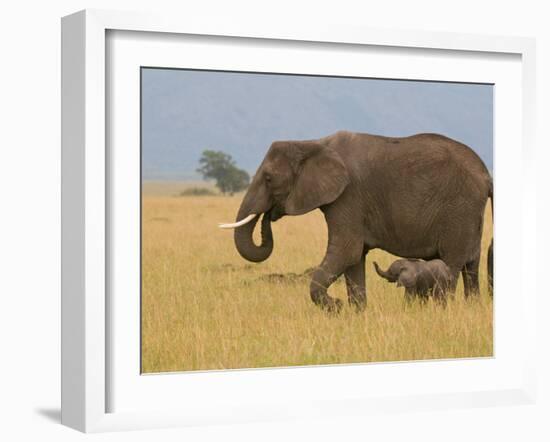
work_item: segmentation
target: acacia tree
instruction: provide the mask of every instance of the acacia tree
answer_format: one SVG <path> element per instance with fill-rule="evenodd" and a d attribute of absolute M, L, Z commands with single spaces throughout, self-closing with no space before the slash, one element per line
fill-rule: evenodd
<path fill-rule="evenodd" d="M 196 171 L 201 174 L 205 180 L 212 179 L 216 181 L 216 185 L 222 193 L 232 195 L 236 192 L 243 190 L 247 187 L 250 181 L 250 177 L 246 171 L 238 168 L 235 162 L 229 154 L 220 151 L 204 150 L 199 161 L 200 166 Z"/>

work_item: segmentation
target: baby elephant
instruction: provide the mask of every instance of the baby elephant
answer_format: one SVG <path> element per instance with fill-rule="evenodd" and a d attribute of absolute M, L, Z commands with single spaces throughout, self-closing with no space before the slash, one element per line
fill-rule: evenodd
<path fill-rule="evenodd" d="M 442 260 L 438 259 L 427 261 L 416 259 L 399 259 L 391 264 L 387 271 L 381 270 L 375 261 L 374 266 L 378 274 L 390 282 L 397 282 L 398 287 L 405 286 L 405 295 L 407 300 L 412 300 L 417 295 L 426 300 L 431 291 L 435 299 L 444 303 L 445 301 L 445 294 L 449 288 L 452 279 L 449 267 Z"/>

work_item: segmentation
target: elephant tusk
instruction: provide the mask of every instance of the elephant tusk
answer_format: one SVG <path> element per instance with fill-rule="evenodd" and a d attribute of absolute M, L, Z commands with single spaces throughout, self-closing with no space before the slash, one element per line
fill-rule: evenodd
<path fill-rule="evenodd" d="M 250 214 L 245 218 L 240 221 L 233 223 L 229 223 L 225 224 L 223 223 L 219 223 L 218 227 L 224 229 L 231 229 L 239 227 L 248 223 L 252 220 L 258 215 L 254 214 Z"/>

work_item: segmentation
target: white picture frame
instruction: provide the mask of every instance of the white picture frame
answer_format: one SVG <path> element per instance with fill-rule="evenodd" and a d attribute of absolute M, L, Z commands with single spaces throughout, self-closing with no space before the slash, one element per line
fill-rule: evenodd
<path fill-rule="evenodd" d="M 152 32 L 163 35 L 216 36 L 220 38 L 240 38 L 315 44 L 366 45 L 383 48 L 423 49 L 472 53 L 481 60 L 490 54 L 508 54 L 518 57 L 521 67 L 521 118 L 513 122 L 519 136 L 523 186 L 517 197 L 523 208 L 516 221 L 521 224 L 521 240 L 517 251 L 522 255 L 520 276 L 526 274 L 526 257 L 536 255 L 534 174 L 535 154 L 534 123 L 535 89 L 535 45 L 533 39 L 411 31 L 392 31 L 311 24 L 306 27 L 277 23 L 218 22 L 187 17 L 168 17 L 122 12 L 85 10 L 62 19 L 62 423 L 85 432 L 192 425 L 226 422 L 242 422 L 316 416 L 367 414 L 371 412 L 532 403 L 536 392 L 534 339 L 525 339 L 518 365 L 521 375 L 487 389 L 477 386 L 471 390 L 446 391 L 445 382 L 426 394 L 390 392 L 373 396 L 359 392 L 353 397 L 336 389 L 306 401 L 279 399 L 271 404 L 254 400 L 254 386 L 247 398 L 229 397 L 222 407 L 232 406 L 228 414 L 214 407 L 170 409 L 156 406 L 130 411 L 112 411 L 108 397 L 113 387 L 111 373 L 114 357 L 108 337 L 113 318 L 108 297 L 111 277 L 108 264 L 111 231 L 107 227 L 113 200 L 108 183 L 109 156 L 106 123 L 109 116 L 107 63 L 109 54 L 106 38 L 108 32 Z M 535 334 L 536 292 L 535 281 L 520 277 L 517 282 L 521 298 L 518 321 L 524 338 Z M 271 376 L 274 382 L 306 382 L 299 369 L 274 370 L 265 369 L 235 372 L 231 381 L 258 386 Z M 417 370 L 412 366 L 388 364 L 372 368 L 360 364 L 351 366 L 308 368 L 321 376 L 328 371 L 353 376 L 362 370 Z M 221 385 L 226 381 L 221 373 L 203 373 L 198 376 L 186 378 L 188 389 L 191 384 L 203 385 L 213 380 Z M 447 370 L 465 370 L 476 362 L 463 361 L 463 365 L 447 366 Z M 499 166 L 497 160 L 495 175 L 498 189 Z M 495 261 L 499 262 L 499 248 L 495 246 Z M 170 381 L 162 380 L 170 388 Z"/>

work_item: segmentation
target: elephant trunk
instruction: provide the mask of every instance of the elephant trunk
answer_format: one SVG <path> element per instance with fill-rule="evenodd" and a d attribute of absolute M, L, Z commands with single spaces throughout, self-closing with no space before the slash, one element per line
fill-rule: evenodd
<path fill-rule="evenodd" d="M 270 213 L 268 212 L 263 214 L 261 226 L 261 243 L 259 246 L 254 243 L 253 238 L 254 229 L 259 219 L 260 215 L 256 215 L 253 220 L 234 229 L 234 239 L 236 247 L 240 255 L 245 259 L 252 262 L 261 262 L 265 260 L 271 255 L 273 248 L 273 239 L 271 227 L 271 220 Z M 244 219 L 249 214 L 241 207 L 236 220 Z"/>
<path fill-rule="evenodd" d="M 396 281 L 395 278 L 392 277 L 388 271 L 383 271 L 376 262 L 372 263 L 374 264 L 375 269 L 379 276 L 383 277 L 384 278 L 390 282 L 394 282 Z"/>

